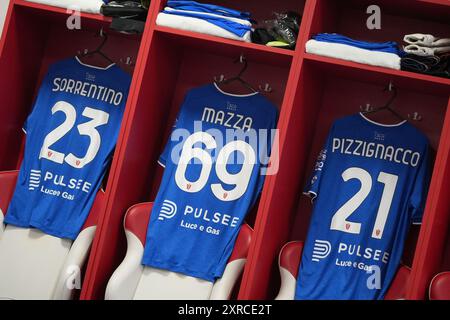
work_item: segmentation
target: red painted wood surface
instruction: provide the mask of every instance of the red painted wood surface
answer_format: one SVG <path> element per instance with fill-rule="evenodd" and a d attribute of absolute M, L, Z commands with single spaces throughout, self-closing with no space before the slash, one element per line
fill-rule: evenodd
<path fill-rule="evenodd" d="M 77 51 L 97 46 L 99 39 L 93 35 L 103 28 L 111 36 L 105 50 L 115 61 L 131 56 L 135 62 L 134 68 L 124 67 L 134 76 L 117 146 L 100 205 L 95 210 L 98 214 L 98 225 L 82 288 L 81 299 L 102 299 L 108 279 L 124 257 L 126 244 L 123 228 L 123 218 L 128 208 L 137 203 L 154 200 L 163 172 L 156 162 L 167 138 L 185 93 L 189 89 L 212 81 L 214 76 L 234 74 L 240 67 L 232 62 L 244 53 L 250 64 L 245 78 L 255 86 L 269 82 L 275 91 L 266 96 L 279 107 L 279 158 L 280 169 L 276 175 L 267 177 L 260 200 L 249 222 L 254 229 L 247 262 L 238 295 L 239 299 L 271 299 L 277 294 L 279 283 L 277 260 L 280 249 L 288 241 L 305 239 L 311 211 L 311 203 L 300 194 L 311 171 L 314 160 L 331 124 L 336 118 L 358 112 L 360 106 L 369 103 L 376 105 L 386 101 L 381 89 L 392 80 L 400 92 L 395 105 L 402 114 L 418 112 L 425 118 L 420 122 L 412 122 L 431 140 L 435 155 L 433 177 L 422 228 L 412 230 L 405 252 L 405 262 L 412 267 L 406 294 L 409 299 L 425 299 L 429 282 L 436 273 L 450 269 L 450 237 L 448 229 L 450 213 L 450 108 L 450 80 L 406 72 L 368 66 L 304 53 L 304 43 L 316 32 L 338 32 L 368 41 L 402 40 L 403 35 L 420 31 L 443 35 L 450 34 L 450 3 L 446 0 L 351 0 L 347 1 L 331 0 L 213 0 L 209 2 L 251 12 L 259 22 L 272 18 L 272 13 L 293 10 L 303 14 L 300 36 L 295 51 L 272 48 L 156 26 L 156 14 L 166 5 L 164 0 L 152 0 L 144 33 L 141 37 L 118 34 L 107 29 L 111 20 L 98 15 L 82 14 L 82 30 L 70 31 L 64 25 L 69 14 L 63 9 L 17 0 L 11 0 L 0 44 L 0 136 L 0 171 L 16 170 L 21 163 L 24 138 L 21 127 L 30 110 L 41 80 L 49 64 L 63 58 L 75 55 Z M 366 6 L 377 3 L 382 8 L 382 30 L 366 30 Z"/>

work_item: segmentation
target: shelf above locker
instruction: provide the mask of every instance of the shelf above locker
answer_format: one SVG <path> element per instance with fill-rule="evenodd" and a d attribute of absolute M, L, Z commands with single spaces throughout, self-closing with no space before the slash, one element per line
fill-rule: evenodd
<path fill-rule="evenodd" d="M 23 10 L 32 11 L 42 17 L 53 19 L 58 22 L 68 18 L 71 14 L 67 12 L 67 9 L 48 5 L 31 2 L 23 0 L 17 0 L 13 3 L 18 7 L 23 8 Z M 94 14 L 81 12 L 80 14 L 82 26 L 86 22 L 88 27 L 92 27 L 93 25 L 108 26 L 112 22 L 112 18 L 108 17 L 98 14 Z"/>
<path fill-rule="evenodd" d="M 305 53 L 304 56 L 305 61 L 308 61 L 321 67 L 324 71 L 338 74 L 338 75 L 356 77 L 363 81 L 368 81 L 383 84 L 385 84 L 386 79 L 392 80 L 397 87 L 403 87 L 425 93 L 443 95 L 450 95 L 450 79 L 410 72 L 379 67 L 361 64 L 348 61 Z"/>
<path fill-rule="evenodd" d="M 207 52 L 219 53 L 223 55 L 234 57 L 242 53 L 248 58 L 273 65 L 280 66 L 289 66 L 292 61 L 294 55 L 294 51 L 290 50 L 270 47 L 257 44 L 237 41 L 198 33 L 160 26 L 155 26 L 155 32 L 176 40 L 179 45 L 198 48 Z"/>

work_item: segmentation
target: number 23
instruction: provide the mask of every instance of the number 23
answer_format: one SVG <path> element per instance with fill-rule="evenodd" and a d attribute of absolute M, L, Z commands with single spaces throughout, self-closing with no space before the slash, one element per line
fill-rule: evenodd
<path fill-rule="evenodd" d="M 75 168 L 82 168 L 93 160 L 98 153 L 101 143 L 101 137 L 99 133 L 96 129 L 99 126 L 107 124 L 109 119 L 109 114 L 103 111 L 87 107 L 83 111 L 82 115 L 92 120 L 78 125 L 77 128 L 80 135 L 84 135 L 90 137 L 90 143 L 85 156 L 81 158 L 76 157 L 72 152 L 67 155 L 50 148 L 51 146 L 57 142 L 67 134 L 72 129 L 75 124 L 77 115 L 74 106 L 64 101 L 59 101 L 51 109 L 53 115 L 57 112 L 63 112 L 66 118 L 63 123 L 46 135 L 41 149 L 39 158 L 44 158 L 57 163 L 62 164 L 64 161 Z"/>

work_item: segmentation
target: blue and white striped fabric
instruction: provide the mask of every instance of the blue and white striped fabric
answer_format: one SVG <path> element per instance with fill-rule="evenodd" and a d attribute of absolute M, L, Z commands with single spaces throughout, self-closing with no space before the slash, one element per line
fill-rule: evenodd
<path fill-rule="evenodd" d="M 314 36 L 313 37 L 314 40 L 323 42 L 336 43 L 348 45 L 366 50 L 383 52 L 396 54 L 401 56 L 402 52 L 399 47 L 397 43 L 392 41 L 380 43 L 376 42 L 369 42 L 357 40 L 339 34 L 333 33 L 321 33 Z"/>
<path fill-rule="evenodd" d="M 205 4 L 192 1 L 168 1 L 167 7 L 160 13 L 202 20 L 229 32 L 235 36 L 242 38 L 251 31 L 250 13 L 246 12 L 242 12 L 224 7 L 210 4 Z"/>
<path fill-rule="evenodd" d="M 221 17 L 215 14 L 203 13 L 196 12 L 192 11 L 178 10 L 170 10 L 170 8 L 166 8 L 162 13 L 194 18 L 195 18 L 204 20 L 236 35 L 236 36 L 243 37 L 247 32 L 251 30 L 250 24 L 246 25 L 238 22 L 236 22 L 227 17 Z"/>
<path fill-rule="evenodd" d="M 199 12 L 210 13 L 224 16 L 237 18 L 242 19 L 250 19 L 250 13 L 246 12 L 242 12 L 232 9 L 216 5 L 199 3 L 194 1 L 186 1 L 175 0 L 166 2 L 168 6 L 174 9 Z"/>

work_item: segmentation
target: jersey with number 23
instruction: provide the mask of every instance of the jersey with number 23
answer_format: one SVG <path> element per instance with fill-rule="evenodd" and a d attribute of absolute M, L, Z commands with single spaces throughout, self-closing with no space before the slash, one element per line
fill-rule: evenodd
<path fill-rule="evenodd" d="M 14 193 L 5 218 L 6 223 L 22 227 L 35 227 L 50 235 L 62 238 L 76 239 L 89 213 L 115 147 L 126 102 L 131 79 L 129 75 L 114 64 L 104 69 L 84 64 L 76 57 L 58 62 L 50 66 L 41 86 L 32 111 L 27 120 L 24 129 L 27 135 L 24 156 Z"/>

